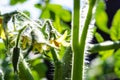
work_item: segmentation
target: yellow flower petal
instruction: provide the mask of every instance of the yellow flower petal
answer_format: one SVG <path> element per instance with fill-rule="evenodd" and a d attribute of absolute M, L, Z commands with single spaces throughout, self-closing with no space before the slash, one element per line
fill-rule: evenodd
<path fill-rule="evenodd" d="M 59 38 L 56 40 L 56 41 L 60 43 L 65 40 L 66 36 L 67 38 L 67 33 L 69 32 L 65 31 L 63 35 Z"/>

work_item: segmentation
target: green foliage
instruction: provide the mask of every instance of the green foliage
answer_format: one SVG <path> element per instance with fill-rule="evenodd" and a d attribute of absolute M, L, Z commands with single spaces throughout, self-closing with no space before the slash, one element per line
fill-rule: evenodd
<path fill-rule="evenodd" d="M 120 40 L 120 28 L 119 30 L 120 24 L 119 25 L 120 21 L 120 17 L 119 13 L 120 15 L 120 10 L 118 10 L 115 15 L 114 18 L 113 23 L 112 21 L 112 26 L 110 30 L 110 35 L 112 40 Z"/>
<path fill-rule="evenodd" d="M 18 75 L 19 73 L 19 79 L 21 80 L 25 80 L 23 79 L 28 80 L 34 80 L 33 76 L 30 70 L 30 69 L 25 61 L 26 60 L 20 59 L 23 61 L 20 61 L 19 66 L 19 71 Z"/>
<path fill-rule="evenodd" d="M 96 38 L 98 42 L 98 44 L 93 45 L 94 47 L 93 53 L 98 51 L 99 55 L 98 57 L 93 60 L 91 66 L 89 67 L 92 67 L 88 70 L 88 72 L 92 72 L 91 71 L 90 69 L 92 69 L 93 72 L 97 69 L 93 69 L 91 68 L 94 67 L 99 68 L 98 70 L 102 72 L 102 73 L 95 75 L 97 74 L 95 74 L 91 76 L 90 77 L 90 73 L 88 76 L 88 80 L 108 80 L 118 78 L 120 78 L 120 64 L 119 66 L 120 62 L 119 60 L 120 54 L 120 52 L 119 45 L 116 44 L 116 42 L 112 42 L 113 41 L 117 41 L 119 43 L 119 37 L 120 39 L 119 35 L 120 33 L 119 26 L 120 28 L 119 24 L 120 10 L 117 11 L 113 19 L 111 28 L 109 30 L 107 24 L 108 19 L 107 15 L 105 11 L 105 3 L 103 1 L 99 1 L 97 5 L 96 14 L 95 12 L 95 17 L 96 23 L 99 29 L 108 34 L 109 34 L 109 35 L 111 39 L 111 43 L 110 41 L 104 41 L 104 40 L 101 35 L 96 32 L 95 35 Z M 96 65 L 96 60 L 97 60 L 100 59 L 99 62 L 99 64 L 101 60 L 102 61 L 102 65 L 101 63 L 100 66 L 93 66 L 95 65 Z M 116 47 L 117 45 L 117 49 Z M 114 77 L 111 77 L 112 76 Z"/>
<path fill-rule="evenodd" d="M 102 36 L 97 32 L 95 34 L 95 38 L 96 38 L 98 42 L 103 42 L 104 40 Z"/>
<path fill-rule="evenodd" d="M 98 5 L 97 6 L 95 17 L 96 23 L 98 27 L 98 28 L 105 32 L 109 34 L 109 30 L 107 26 L 107 23 L 108 19 L 107 15 L 105 11 L 105 5 L 103 1 L 99 1 Z"/>
<path fill-rule="evenodd" d="M 40 78 L 44 78 L 46 73 L 47 68 L 46 67 L 42 62 L 36 63 L 31 63 L 31 68 L 27 64 L 26 60 L 24 58 L 30 59 L 29 58 L 28 56 L 31 52 L 32 54 L 36 53 L 39 53 L 39 56 L 49 56 L 47 52 L 51 52 L 50 54 L 52 55 L 50 59 L 54 61 L 56 67 L 55 70 L 56 70 L 55 75 L 57 76 L 61 75 L 61 80 L 62 80 L 62 72 L 58 72 L 61 71 L 62 71 L 62 64 L 61 62 L 64 52 L 66 48 L 66 47 L 70 46 L 69 41 L 70 43 L 69 39 L 67 39 L 68 41 L 65 39 L 69 37 L 67 36 L 68 34 L 66 30 L 63 35 L 58 32 L 53 26 L 51 21 L 49 19 L 36 21 L 32 20 L 25 14 L 21 12 L 17 11 L 16 11 L 12 13 L 14 13 L 15 14 L 10 13 L 6 14 L 3 15 L 3 24 L 1 25 L 6 25 L 4 32 L 7 37 L 7 39 L 5 39 L 2 37 L 5 43 L 8 39 L 9 43 L 10 44 L 5 45 L 4 49 L 5 48 L 9 49 L 6 51 L 13 51 L 13 53 L 11 54 L 12 53 L 8 54 L 13 56 L 12 57 L 12 62 L 13 66 L 16 76 L 19 75 L 19 77 L 18 78 L 22 80 L 33 80 L 33 79 L 37 80 Z M 6 16 L 9 16 L 9 20 L 5 21 Z M 35 58 L 35 62 L 41 60 L 36 58 Z M 56 62 L 57 59 L 58 63 L 60 62 L 60 64 L 59 66 Z M 51 50 L 52 47 L 55 50 Z M 11 26 L 8 25 L 11 23 Z M 61 59 L 57 58 L 60 57 L 61 57 Z M 44 59 L 43 57 L 40 59 Z M 31 69 L 32 67 L 34 69 Z M 58 77 L 54 78 L 57 79 L 57 78 Z M 60 69 L 61 67 L 61 70 L 58 69 Z M 41 67 L 41 71 L 40 69 Z M 14 17 L 11 17 L 12 16 Z M 29 46 L 31 47 L 28 47 Z M 24 74 L 26 75 L 23 75 Z M 58 74 L 60 75 L 57 75 Z"/>
<path fill-rule="evenodd" d="M 44 1 L 39 1 L 45 3 L 45 6 L 42 5 L 44 4 L 35 4 L 35 7 L 39 8 L 42 12 L 40 16 L 41 19 L 45 19 L 44 20 L 34 21 L 29 18 L 30 14 L 28 11 L 21 12 L 17 11 L 2 15 L 3 18 L 0 18 L 0 37 L 1 37 L 3 42 L 1 43 L 0 48 L 0 52 L 1 52 L 0 56 L 0 60 L 2 65 L 0 67 L 3 71 L 5 80 L 10 80 L 8 79 L 15 80 L 41 80 L 41 79 L 46 77 L 46 73 L 47 69 L 46 65 L 41 61 L 45 59 L 44 58 L 51 60 L 51 62 L 54 62 L 54 59 L 55 55 L 59 56 L 58 57 L 58 63 L 61 62 L 64 54 L 64 52 L 69 45 L 70 40 L 70 36 L 68 36 L 68 33 L 70 33 L 70 27 L 67 23 L 71 22 L 71 14 L 68 10 L 64 9 L 61 5 L 53 4 L 49 4 L 50 0 L 46 0 Z M 62 72 L 58 72 L 61 71 L 62 71 L 62 63 L 59 64 L 58 67 L 55 60 L 55 67 L 56 65 L 55 72 L 56 70 L 55 75 L 58 74 L 57 76 L 61 76 L 60 75 L 62 76 Z M 14 6 L 20 3 L 23 3 L 27 0 L 10 0 L 10 5 Z M 40 56 L 39 57 L 32 59 L 29 56 L 29 54 L 36 56 L 36 54 Z M 54 57 L 50 49 L 51 49 L 51 47 L 55 49 L 55 52 Z M 16 71 L 18 71 L 18 73 L 13 74 L 13 69 Z M 46 19 L 50 19 L 53 20 L 53 24 L 50 20 L 45 20 Z M 15 47 L 20 48 L 20 54 L 19 51 Z M 10 56 L 7 57 L 5 53 L 6 53 Z M 71 73 L 69 72 L 68 76 L 70 76 Z M 61 79 L 64 78 L 65 80 L 65 76 L 63 77 L 61 77 Z M 66 64 L 66 66 L 70 64 L 72 64 L 70 63 L 68 64 Z M 12 61 L 10 60 L 11 58 L 12 56 Z M 7 58 L 10 58 L 8 61 Z M 58 33 L 61 32 L 62 34 Z M 55 28 L 53 27 L 54 25 L 55 27 Z M 59 31 L 59 32 L 57 31 L 58 29 Z M 10 63 L 12 64 L 7 64 Z M 57 77 L 55 78 L 58 79 Z M 18 59 L 19 57 L 19 61 Z M 14 65 L 14 69 L 13 67 Z"/>
<path fill-rule="evenodd" d="M 27 0 L 10 0 L 10 5 L 16 5 L 16 4 L 25 2 Z"/>
<path fill-rule="evenodd" d="M 40 18 L 44 19 L 48 19 L 48 18 L 54 21 L 53 24 L 56 29 L 60 32 L 61 32 L 67 29 L 68 30 L 69 30 L 69 26 L 64 22 L 70 22 L 71 20 L 71 15 L 69 11 L 65 9 L 60 5 L 54 4 L 47 4 L 44 6 L 41 5 L 43 4 L 35 4 L 35 7 L 41 9 L 42 9 L 42 14 L 41 12 Z"/>
<path fill-rule="evenodd" d="M 30 13 L 26 11 L 22 12 L 17 11 L 1 15 L 4 18 L 0 18 L 0 38 L 2 39 L 0 43 L 0 68 L 3 72 L 2 78 L 3 76 L 5 80 L 41 80 L 46 77 L 47 66 L 43 63 L 44 59 L 46 59 L 54 63 L 55 69 L 54 76 L 54 80 L 63 80 L 68 79 L 74 76 L 74 80 L 79 79 L 77 80 L 82 79 L 83 75 L 82 76 L 83 67 L 82 63 L 84 63 L 84 46 L 86 46 L 85 42 L 89 24 L 90 24 L 91 18 L 93 16 L 92 11 L 94 5 L 96 0 L 89 0 L 89 8 L 88 15 L 82 32 L 82 38 L 79 34 L 79 24 L 80 26 L 79 19 L 79 11 L 80 9 L 78 1 L 75 1 L 74 9 L 75 13 L 73 20 L 74 26 L 72 38 L 73 43 L 72 46 L 73 49 L 71 50 L 71 46 L 70 42 L 71 38 L 69 34 L 71 33 L 70 29 L 70 25 L 66 24 L 71 22 L 71 12 L 68 10 L 64 9 L 61 5 L 48 3 L 50 2 L 50 0 L 46 0 L 44 1 L 40 1 L 40 3 L 39 4 L 35 4 L 35 7 L 41 10 L 40 19 L 41 20 L 35 20 L 35 21 L 28 17 Z M 111 79 L 111 73 L 115 78 L 120 78 L 120 51 L 119 47 L 120 42 L 118 40 L 120 39 L 119 32 L 120 34 L 119 25 L 120 11 L 119 9 L 114 17 L 111 28 L 109 30 L 107 25 L 108 17 L 105 11 L 105 4 L 103 0 L 99 0 L 96 6 L 95 20 L 98 27 L 97 28 L 110 35 L 111 39 L 112 40 L 117 42 L 108 41 L 104 41 L 103 37 L 97 32 L 94 33 L 96 38 L 99 43 L 97 44 L 92 44 L 92 46 L 87 46 L 91 48 L 88 51 L 94 54 L 94 52 L 98 52 L 98 56 L 92 61 L 86 74 L 87 74 L 87 80 L 106 80 L 106 75 L 108 79 L 109 80 Z M 75 68 L 75 75 L 74 72 L 71 76 L 71 67 L 73 66 L 72 61 L 72 52 L 78 54 L 73 57 L 77 60 L 74 64 L 74 65 L 80 68 Z M 16 5 L 16 4 L 25 2 L 27 0 L 10 0 L 10 4 L 12 5 Z M 14 74 L 13 69 L 13 65 L 16 72 L 18 69 L 18 73 Z M 19 55 L 15 53 L 19 53 L 18 46 L 20 49 L 20 55 Z M 13 57 L 13 62 L 12 64 L 11 57 L 12 55 Z M 80 73 L 81 75 L 77 74 Z"/>

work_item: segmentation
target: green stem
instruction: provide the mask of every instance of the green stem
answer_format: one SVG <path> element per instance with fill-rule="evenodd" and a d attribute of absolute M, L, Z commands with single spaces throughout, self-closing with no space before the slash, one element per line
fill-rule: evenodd
<path fill-rule="evenodd" d="M 53 47 L 51 50 L 51 51 L 54 61 L 55 66 L 54 79 L 55 80 L 63 80 L 62 77 L 63 72 L 62 71 L 62 62 L 59 60 L 55 51 Z"/>
<path fill-rule="evenodd" d="M 19 76 L 20 80 L 34 80 L 34 78 L 31 71 L 26 62 L 25 59 L 24 60 L 22 54 L 20 54 L 20 58 L 19 69 Z"/>
<path fill-rule="evenodd" d="M 18 47 L 19 41 L 20 40 L 20 36 L 23 31 L 26 27 L 26 25 L 19 31 L 16 42 L 16 47 Z"/>
<path fill-rule="evenodd" d="M 73 19 L 72 24 L 72 46 L 73 54 L 73 58 L 72 62 L 73 60 L 72 65 L 72 69 L 71 80 L 81 80 L 82 78 L 81 74 L 82 75 L 81 71 L 77 70 L 80 69 L 81 69 L 81 65 L 80 63 L 81 63 L 80 60 L 81 62 L 81 59 L 77 57 L 81 56 L 79 50 L 78 46 L 79 48 L 79 32 L 80 18 L 79 20 L 80 16 L 80 0 L 74 0 L 74 4 L 72 5 L 74 5 L 73 12 L 73 17 L 72 21 Z M 80 62 L 78 65 L 77 63 L 79 62 Z"/>
<path fill-rule="evenodd" d="M 86 17 L 85 23 L 82 31 L 82 34 L 78 36 L 79 32 L 78 30 L 79 30 L 79 15 L 77 15 L 77 17 L 75 16 L 75 13 L 79 14 L 79 10 L 80 10 L 80 8 L 78 9 L 79 6 L 81 5 L 79 4 L 81 2 L 74 0 L 74 14 L 73 14 L 74 16 L 73 16 L 73 28 L 72 31 L 73 31 L 73 34 L 72 34 L 73 37 L 72 38 L 74 38 L 74 39 L 72 39 L 72 47 L 73 47 L 73 52 L 74 54 L 73 54 L 72 80 L 83 80 L 83 66 L 84 66 L 84 49 L 85 49 L 85 42 L 86 42 L 87 31 L 88 31 L 88 28 L 92 17 L 92 10 L 93 10 L 94 3 L 93 5 L 89 5 L 89 9 L 88 9 L 87 17 Z M 80 41 L 78 42 L 78 38 Z M 74 28 L 77 28 L 74 30 Z M 75 26 L 74 24 L 76 24 Z M 78 29 L 77 31 L 76 29 Z M 79 37 L 81 38 L 79 39 Z M 77 7 L 77 10 L 76 10 Z M 76 30 L 76 33 L 75 30 Z M 75 20 L 75 19 L 77 19 Z M 76 26 L 77 25 L 77 27 Z M 76 20 L 77 20 L 77 21 Z M 76 21 L 76 22 L 75 22 Z"/>
<path fill-rule="evenodd" d="M 63 57 L 62 59 L 63 65 L 63 80 L 69 80 L 71 77 L 71 72 L 72 64 L 71 66 L 72 62 L 72 53 L 71 46 L 67 47 Z"/>
<path fill-rule="evenodd" d="M 77 51 L 75 50 L 77 46 L 78 48 L 79 38 L 79 26 L 80 20 L 79 19 L 80 15 L 79 17 L 80 13 L 80 0 L 76 1 L 78 0 L 74 0 L 74 7 L 73 11 L 74 9 L 73 14 L 72 28 L 72 47 L 73 51 Z"/>
<path fill-rule="evenodd" d="M 99 51 L 103 51 L 107 50 L 116 49 L 120 48 L 120 41 L 114 41 L 116 42 L 110 41 L 106 41 L 101 43 L 95 44 L 91 44 L 88 51 L 92 53 L 99 52 Z"/>

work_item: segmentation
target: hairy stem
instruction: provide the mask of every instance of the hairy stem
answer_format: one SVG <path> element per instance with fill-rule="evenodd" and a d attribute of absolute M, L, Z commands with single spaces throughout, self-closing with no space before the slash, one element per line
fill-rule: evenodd
<path fill-rule="evenodd" d="M 82 71 L 77 70 L 80 69 L 81 69 L 81 59 L 77 57 L 81 56 L 79 49 L 79 32 L 80 18 L 79 20 L 80 14 L 80 0 L 74 0 L 74 4 L 72 5 L 74 5 L 73 12 L 73 17 L 72 21 L 73 19 L 72 24 L 72 44 L 73 56 L 72 69 L 71 80 L 81 80 L 82 78 Z M 80 62 L 79 64 L 77 63 Z"/>
<path fill-rule="evenodd" d="M 92 16 L 92 12 L 94 4 L 92 3 L 96 2 L 94 0 L 90 1 L 89 7 L 87 15 L 84 26 L 82 32 L 81 36 L 80 34 L 79 36 L 79 26 L 80 28 L 79 24 L 80 26 L 79 22 L 79 18 L 81 17 L 79 17 L 80 13 L 79 14 L 80 6 L 80 1 L 81 0 L 77 1 L 74 0 L 74 6 L 73 21 L 73 26 L 72 30 L 73 32 L 72 37 L 73 35 L 72 39 L 72 43 L 73 55 L 73 60 L 72 75 L 72 79 L 70 80 L 83 80 L 83 73 L 84 59 L 84 53 L 86 38 L 88 29 Z M 77 11 L 76 9 L 77 7 Z M 76 15 L 77 14 L 79 15 Z"/>
<path fill-rule="evenodd" d="M 120 41 L 113 41 L 115 42 L 111 41 L 106 41 L 101 43 L 95 44 L 91 44 L 88 51 L 92 53 L 99 52 L 99 51 L 103 51 L 107 50 L 116 49 L 120 48 Z"/>
<path fill-rule="evenodd" d="M 63 65 L 63 80 L 70 80 L 71 78 L 71 72 L 72 64 L 71 66 L 72 62 L 72 53 L 71 46 L 67 47 L 63 57 L 62 59 Z"/>
<path fill-rule="evenodd" d="M 34 80 L 33 76 L 30 69 L 27 64 L 27 63 L 23 58 L 22 54 L 20 54 L 20 60 L 21 60 L 19 64 L 19 76 L 20 80 Z"/>
<path fill-rule="evenodd" d="M 62 77 L 63 72 L 62 71 L 62 62 L 59 60 L 55 51 L 53 47 L 51 50 L 51 51 L 54 61 L 55 66 L 54 79 L 55 80 L 63 80 Z"/>

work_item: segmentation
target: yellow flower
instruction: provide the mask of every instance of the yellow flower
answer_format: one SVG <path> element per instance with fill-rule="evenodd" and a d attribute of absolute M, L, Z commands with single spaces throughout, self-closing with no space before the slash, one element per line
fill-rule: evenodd
<path fill-rule="evenodd" d="M 67 33 L 69 32 L 65 31 L 64 34 L 57 39 L 56 40 L 52 40 L 49 42 L 53 43 L 51 44 L 57 46 L 55 47 L 60 47 L 62 45 L 63 46 L 67 46 L 65 47 L 70 46 L 70 43 L 66 42 L 65 40 L 67 36 Z"/>

